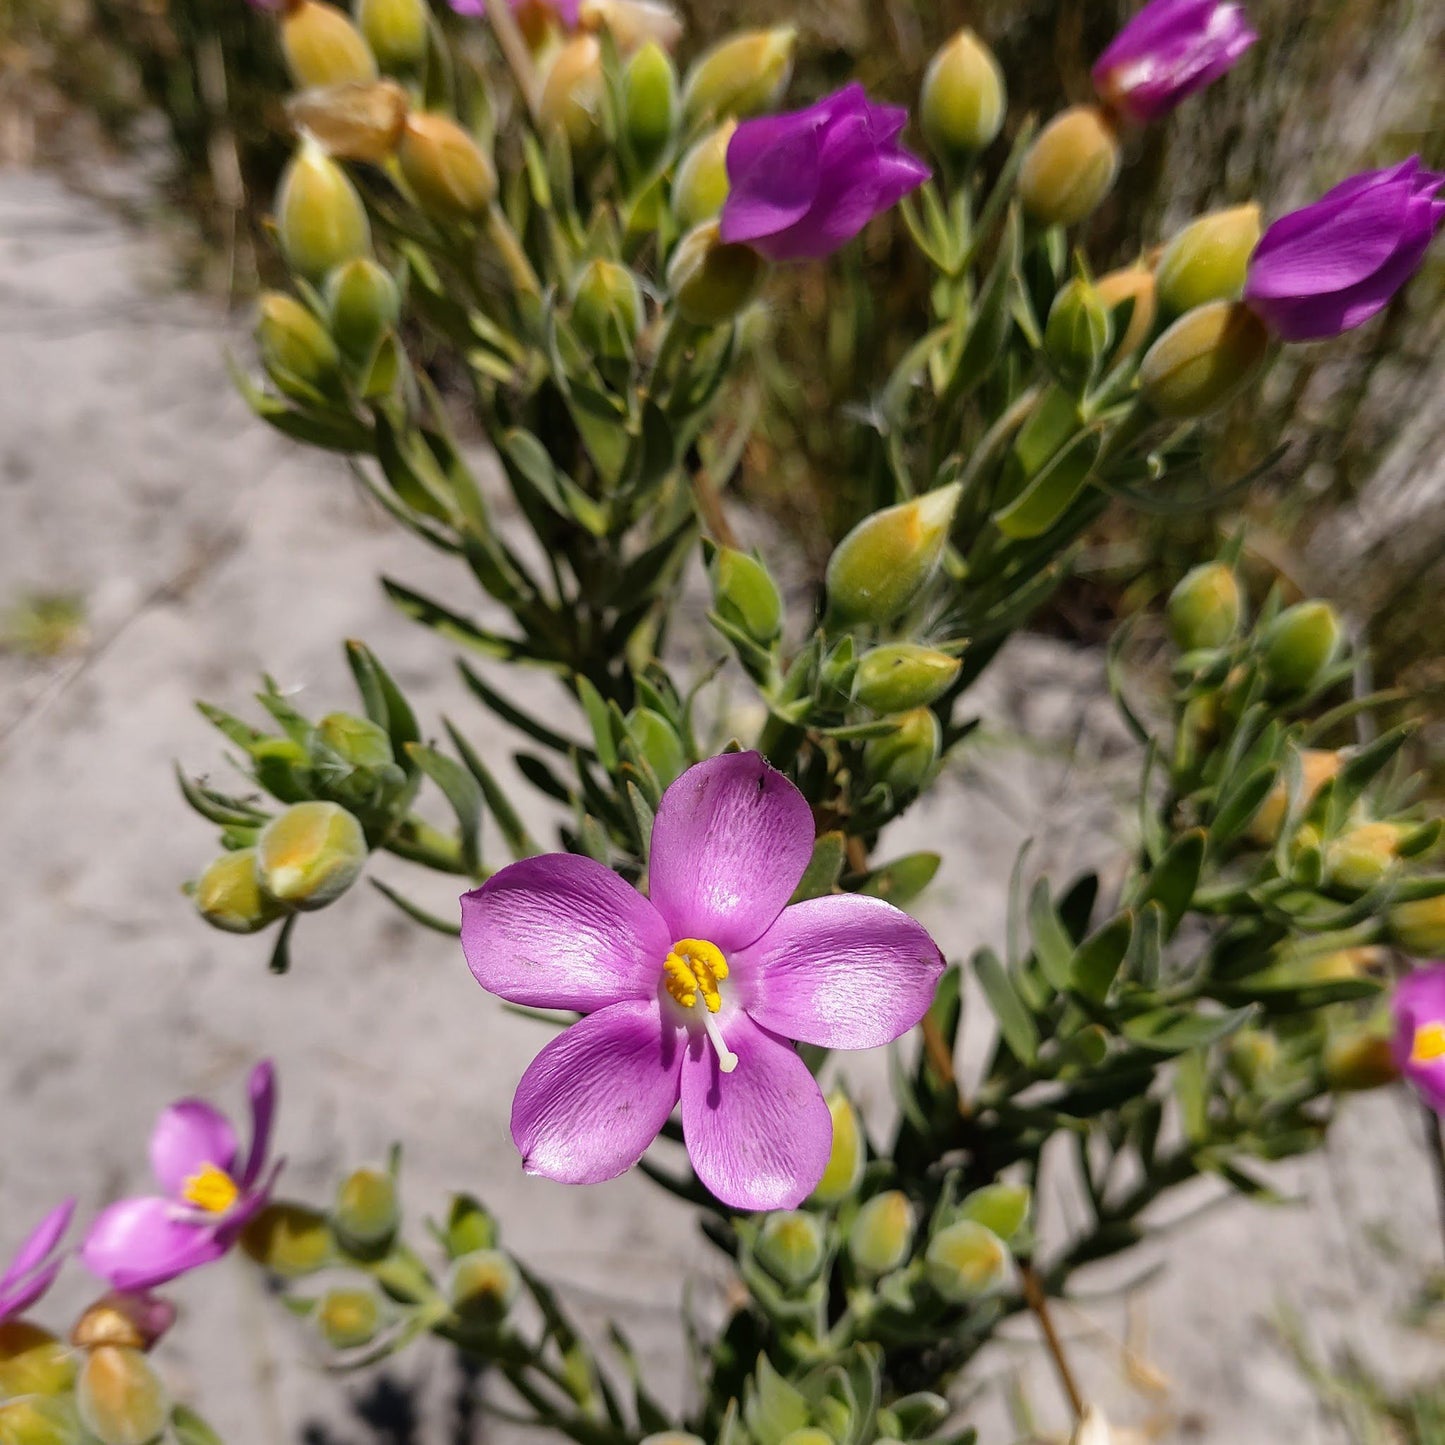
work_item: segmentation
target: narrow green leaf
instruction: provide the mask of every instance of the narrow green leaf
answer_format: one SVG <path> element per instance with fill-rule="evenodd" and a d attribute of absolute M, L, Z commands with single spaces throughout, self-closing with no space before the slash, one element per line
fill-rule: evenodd
<path fill-rule="evenodd" d="M 1128 952 L 1134 931 L 1134 914 L 1126 910 L 1085 941 L 1074 954 L 1069 967 L 1071 987 L 1078 993 L 1096 1003 L 1104 1003 Z"/>
<path fill-rule="evenodd" d="M 450 721 L 444 719 L 444 724 L 461 760 L 480 786 L 487 805 L 499 827 L 514 859 L 534 856 L 542 851 L 522 822 L 520 816 L 491 772 L 467 740 Z"/>
<path fill-rule="evenodd" d="M 442 918 L 425 909 L 380 879 L 372 877 L 368 882 L 402 912 L 419 924 L 433 931 L 452 937 L 460 935 L 460 925 Z"/>
<path fill-rule="evenodd" d="M 480 868 L 481 854 L 480 828 L 482 819 L 483 799 L 480 787 L 470 770 L 454 760 L 421 743 L 410 743 L 406 753 L 427 777 L 433 781 L 448 800 L 457 819 L 459 844 L 463 861 L 473 873 Z"/>
<path fill-rule="evenodd" d="M 1203 866 L 1207 836 L 1202 829 L 1195 829 L 1180 836 L 1168 850 L 1147 879 L 1140 903 L 1156 902 L 1160 904 L 1165 916 L 1166 936 L 1172 936 L 1188 909 L 1198 887 Z"/>
<path fill-rule="evenodd" d="M 1170 1007 L 1165 1007 L 1146 1012 L 1124 1022 L 1120 1031 L 1130 1042 L 1155 1052 L 1173 1054 L 1207 1046 L 1225 1037 L 1243 1025 L 1253 1015 L 1253 1009 L 1248 1007 L 1205 1013 Z"/>
<path fill-rule="evenodd" d="M 1039 878 L 1031 891 L 1028 908 L 1028 918 L 1034 953 L 1045 978 L 1056 992 L 1066 992 L 1072 983 L 1073 944 L 1053 908 L 1047 878 Z"/>
<path fill-rule="evenodd" d="M 811 859 L 790 901 L 796 903 L 819 897 L 831 893 L 836 887 L 846 859 L 846 837 L 841 831 L 829 831 L 819 836 L 815 841 Z"/>
<path fill-rule="evenodd" d="M 1021 1063 L 1032 1064 L 1037 1058 L 1039 1039 L 1037 1027 L 1031 1014 L 1022 1001 L 999 958 L 992 950 L 982 949 L 973 958 L 974 970 L 1008 1047 Z"/>

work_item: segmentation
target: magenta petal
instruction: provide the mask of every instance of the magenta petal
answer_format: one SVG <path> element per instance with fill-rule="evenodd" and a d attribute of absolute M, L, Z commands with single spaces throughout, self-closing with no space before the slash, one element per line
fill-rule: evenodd
<path fill-rule="evenodd" d="M 182 1099 L 163 1110 L 154 1128 L 150 1142 L 150 1158 L 153 1171 L 163 1190 L 174 1198 L 181 1196 L 187 1180 L 210 1164 L 228 1175 L 233 1173 L 239 1147 L 234 1130 L 228 1119 L 208 1103 L 198 1099 Z"/>
<path fill-rule="evenodd" d="M 1445 1023 L 1445 963 L 1436 963 L 1407 974 L 1396 984 L 1391 1002 L 1396 1025 L 1393 1047 L 1395 1061 L 1404 1076 L 1433 1110 L 1445 1116 L 1445 1058 L 1423 1062 L 1412 1061 L 1417 1032 L 1423 1026 L 1433 1023 Z"/>
<path fill-rule="evenodd" d="M 842 893 L 789 906 L 761 939 L 731 958 L 732 975 L 742 1006 L 758 1024 L 788 1038 L 832 1048 L 857 1049 L 876 1047 L 896 1039 L 918 1023 L 930 1005 L 945 962 L 927 930 L 906 914 L 881 899 Z"/>
<path fill-rule="evenodd" d="M 55 1281 L 64 1263 L 63 1259 L 58 1259 L 31 1275 L 25 1282 L 18 1282 L 8 1288 L 0 1287 L 0 1323 L 20 1315 L 43 1296 Z"/>
<path fill-rule="evenodd" d="M 522 1077 L 514 1099 L 510 1130 L 527 1172 L 565 1183 L 588 1184 L 611 1179 L 633 1167 L 656 1136 L 677 1102 L 685 1034 L 674 1025 L 664 1025 L 660 1005 L 656 1002 L 626 1001 L 606 1007 L 568 1028 L 541 1051 Z"/>
<path fill-rule="evenodd" d="M 811 812 L 801 792 L 756 752 L 722 755 L 691 767 L 665 791 L 659 807 L 651 840 L 649 881 L 652 902 L 665 920 L 672 939 L 704 938 L 725 951 L 751 944 L 775 920 L 800 881 L 813 852 L 814 828 Z"/>
<path fill-rule="evenodd" d="M 471 971 L 483 988 L 513 1003 L 587 1012 L 627 998 L 650 998 L 656 993 L 662 964 L 673 940 L 656 908 L 608 868 L 589 858 L 559 854 L 531 858 L 508 866 L 462 898 L 462 946 Z"/>
<path fill-rule="evenodd" d="M 1396 248 L 1410 193 L 1402 187 L 1379 186 L 1355 194 L 1340 202 L 1323 201 L 1276 221 L 1263 235 L 1249 264 L 1249 297 L 1272 298 L 1321 293 L 1354 285 L 1372 275 L 1390 258 Z"/>
<path fill-rule="evenodd" d="M 254 1067 L 248 1080 L 248 1094 L 252 1118 L 251 1146 L 240 1181 L 242 1189 L 248 1189 L 260 1175 L 269 1149 L 276 1100 L 275 1069 L 271 1060 L 263 1060 Z"/>
<path fill-rule="evenodd" d="M 811 207 L 819 186 L 820 137 L 817 126 L 794 115 L 765 117 L 740 123 L 728 144 L 727 165 L 731 188 L 721 222 L 721 239 L 729 244 L 767 237 L 798 222 Z"/>
<path fill-rule="evenodd" d="M 56 1247 L 69 1225 L 74 1213 L 76 1201 L 73 1197 L 65 1200 L 46 1214 L 19 1248 L 0 1280 L 0 1295 L 42 1264 Z"/>
<path fill-rule="evenodd" d="M 811 1072 L 790 1045 L 735 1011 L 722 1025 L 726 1043 L 739 1059 L 734 1073 L 722 1074 L 713 1046 L 703 1036 L 694 1036 L 682 1070 L 682 1118 L 687 1149 L 697 1177 L 723 1203 L 736 1209 L 761 1210 L 796 1208 L 821 1180 L 831 1150 L 832 1126 L 829 1109 Z"/>
<path fill-rule="evenodd" d="M 80 1252 L 86 1268 L 119 1290 L 142 1290 L 153 1288 L 224 1255 L 226 1247 L 212 1227 L 181 1219 L 172 1200 L 156 1196 L 121 1200 L 107 1208 L 93 1221 Z"/>

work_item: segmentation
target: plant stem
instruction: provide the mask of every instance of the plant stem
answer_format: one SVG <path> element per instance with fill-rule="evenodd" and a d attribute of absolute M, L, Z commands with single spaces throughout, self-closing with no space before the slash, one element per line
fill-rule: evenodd
<path fill-rule="evenodd" d="M 1022 1264 L 1021 1279 L 1025 1299 L 1038 1321 L 1047 1348 L 1076 1421 L 1083 1417 L 1084 1403 L 1051 1317 L 1045 1289 L 1031 1264 Z"/>

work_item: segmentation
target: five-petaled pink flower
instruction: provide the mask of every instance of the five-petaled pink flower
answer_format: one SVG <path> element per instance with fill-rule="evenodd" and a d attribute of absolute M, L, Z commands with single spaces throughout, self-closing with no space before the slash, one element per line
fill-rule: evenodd
<path fill-rule="evenodd" d="M 89 1229 L 80 1254 L 85 1267 L 120 1291 L 147 1290 L 221 1257 L 231 1248 L 250 1219 L 264 1206 L 282 1164 L 278 1162 L 263 1179 L 275 1104 L 274 1067 L 268 1059 L 255 1066 L 247 1084 L 252 1117 L 252 1142 L 243 1162 L 235 1130 L 227 1118 L 205 1101 L 187 1097 L 170 1105 L 160 1114 L 150 1140 L 150 1161 L 162 1194 L 120 1200 L 100 1213 Z"/>
<path fill-rule="evenodd" d="M 619 1175 L 638 1161 L 681 1099 L 683 1133 L 696 1175 L 721 1202 L 740 1209 L 790 1208 L 802 1202 L 821 1178 L 831 1147 L 831 1117 L 816 1081 L 788 1039 L 833 1048 L 867 1048 L 890 1042 L 918 1023 L 930 1004 L 944 961 L 924 927 L 887 902 L 858 894 L 829 895 L 787 906 L 810 860 L 816 835 L 811 811 L 800 790 L 754 752 L 721 755 L 689 769 L 665 791 L 656 816 L 650 847 L 649 898 L 586 856 L 550 855 L 514 863 L 462 898 L 462 942 L 470 969 L 484 988 L 513 1003 L 582 1012 L 586 1016 L 548 1044 L 526 1070 L 513 1101 L 512 1133 L 527 1172 L 568 1183 L 596 1183 Z"/>
<path fill-rule="evenodd" d="M 0 1324 L 18 1316 L 37 1302 L 53 1284 L 63 1264 L 63 1256 L 57 1255 L 57 1247 L 71 1220 L 77 1201 L 70 1197 L 47 1213 L 21 1245 L 0 1278 Z"/>
<path fill-rule="evenodd" d="M 1396 1064 L 1404 1078 L 1414 1087 L 1426 1104 L 1438 1114 L 1445 1115 L 1445 962 L 1438 962 L 1408 973 L 1396 983 L 1391 1003 L 1395 1024 L 1393 1047 Z"/>

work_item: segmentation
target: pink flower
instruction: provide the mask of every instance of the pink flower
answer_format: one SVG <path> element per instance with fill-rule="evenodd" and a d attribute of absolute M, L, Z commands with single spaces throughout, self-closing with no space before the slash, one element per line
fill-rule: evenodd
<path fill-rule="evenodd" d="M 1409 1081 L 1429 1107 L 1439 1114 L 1445 1115 L 1445 962 L 1437 962 L 1409 973 L 1396 984 L 1392 1000 L 1392 1010 L 1395 1018 L 1394 1057 L 1402 1076 Z"/>
<path fill-rule="evenodd" d="M 250 1219 L 264 1206 L 281 1166 L 279 1161 L 262 1181 L 275 1105 L 274 1067 L 265 1060 L 254 1068 L 248 1082 L 253 1139 L 243 1164 L 235 1131 L 227 1118 L 203 1100 L 187 1098 L 168 1106 L 159 1117 L 150 1140 L 150 1161 L 162 1194 L 120 1200 L 104 1210 L 90 1226 L 80 1254 L 87 1268 L 120 1291 L 145 1291 L 221 1257 L 231 1248 Z"/>
<path fill-rule="evenodd" d="M 639 1160 L 680 1100 L 687 1148 L 696 1174 L 721 1202 L 740 1209 L 794 1208 L 820 1180 L 831 1148 L 831 1116 L 813 1076 L 788 1039 L 833 1048 L 867 1048 L 890 1042 L 918 1023 L 929 1006 L 944 960 L 922 926 L 885 901 L 842 893 L 787 906 L 811 858 L 815 833 L 810 807 L 796 787 L 754 752 L 721 755 L 687 770 L 663 795 L 652 832 L 648 898 L 585 856 L 551 855 L 514 863 L 462 898 L 462 941 L 468 964 L 482 987 L 513 1003 L 582 1012 L 586 1016 L 547 1045 L 524 1073 L 513 1103 L 511 1131 L 527 1172 L 568 1183 L 595 1183 L 620 1175 Z"/>
<path fill-rule="evenodd" d="M 63 1256 L 57 1255 L 57 1247 L 72 1218 L 77 1201 L 70 1197 L 48 1212 L 22 1244 L 0 1278 L 0 1324 L 18 1316 L 38 1301 L 52 1285 L 63 1264 Z"/>

